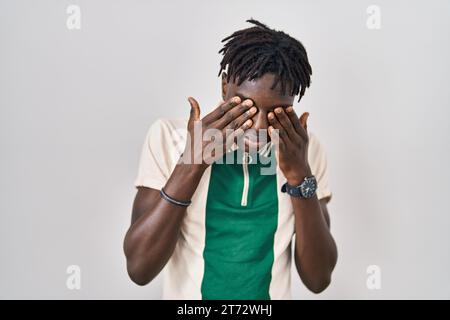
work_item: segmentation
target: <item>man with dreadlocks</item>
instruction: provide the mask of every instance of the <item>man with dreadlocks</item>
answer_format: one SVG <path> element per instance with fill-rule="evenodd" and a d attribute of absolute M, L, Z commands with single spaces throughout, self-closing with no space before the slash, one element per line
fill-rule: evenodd
<path fill-rule="evenodd" d="M 199 103 L 192 97 L 188 98 L 191 108 L 189 120 L 159 119 L 150 127 L 142 151 L 139 170 L 135 184 L 138 189 L 133 207 L 132 222 L 124 241 L 128 272 L 132 280 L 139 285 L 148 284 L 164 267 L 165 271 L 163 295 L 168 299 L 291 299 L 290 281 L 292 253 L 291 242 L 295 244 L 294 259 L 297 271 L 304 284 L 313 292 L 319 293 L 329 285 L 337 257 L 336 245 L 330 232 L 327 203 L 331 198 L 325 153 L 316 136 L 307 130 L 308 113 L 297 116 L 292 106 L 296 95 L 301 99 L 310 83 L 311 69 L 305 49 L 301 43 L 284 32 L 271 29 L 251 18 L 252 27 L 238 31 L 223 40 L 224 46 L 220 51 L 223 55 L 219 73 L 222 78 L 222 103 L 214 110 L 202 118 Z M 194 135 L 199 128 L 202 133 L 212 129 L 219 133 L 218 139 L 200 139 L 200 147 Z M 276 167 L 270 175 L 264 173 L 274 162 Z M 209 160 L 205 150 L 211 149 L 211 144 L 215 147 Z M 260 133 L 268 132 L 266 140 Z"/>

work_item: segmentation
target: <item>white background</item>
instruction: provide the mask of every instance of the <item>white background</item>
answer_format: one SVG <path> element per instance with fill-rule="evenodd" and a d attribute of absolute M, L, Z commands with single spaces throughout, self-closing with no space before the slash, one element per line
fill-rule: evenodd
<path fill-rule="evenodd" d="M 219 68 L 221 40 L 236 30 L 250 26 L 244 21 L 251 17 L 300 39 L 307 49 L 313 69 L 312 86 L 296 109 L 310 111 L 309 129 L 315 132 L 327 150 L 333 198 L 329 206 L 333 232 L 339 248 L 339 259 L 331 286 L 321 295 L 309 294 L 293 272 L 293 294 L 296 299 L 450 298 L 450 221 L 448 205 L 450 178 L 449 78 L 450 74 L 450 1 L 417 1 L 162 1 L 0 0 L 0 298 L 161 298 L 161 276 L 145 287 L 137 287 L 127 277 L 122 246 L 123 237 L 129 224 L 139 155 L 146 131 L 151 123 L 159 117 L 186 117 L 190 110 L 185 97 L 192 95 L 199 100 L 204 115 L 220 100 Z M 81 291 L 66 288 L 66 267 L 79 264 L 82 272 Z M 381 290 L 369 290 L 366 286 L 366 267 L 377 264 L 382 270 Z M 71 3 L 81 7 L 81 30 L 68 30 L 66 9 Z M 368 30 L 366 9 L 373 3 L 381 8 L 381 30 Z"/>

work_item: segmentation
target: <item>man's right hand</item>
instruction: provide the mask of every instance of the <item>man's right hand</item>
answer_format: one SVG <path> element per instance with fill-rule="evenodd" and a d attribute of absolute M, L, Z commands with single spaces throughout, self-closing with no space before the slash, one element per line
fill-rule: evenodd
<path fill-rule="evenodd" d="M 124 241 L 124 250 L 127 260 L 127 269 L 131 279 L 139 285 L 144 285 L 150 282 L 163 268 L 173 253 L 179 238 L 183 218 L 186 214 L 186 207 L 175 205 L 161 198 L 159 190 L 143 187 L 139 187 L 133 206 L 132 222 Z M 185 152 L 182 159 L 185 163 L 185 154 L 192 154 L 191 159 L 187 158 L 187 162 L 193 163 L 194 151 L 200 152 L 200 164 L 184 165 L 180 163 L 174 169 L 164 187 L 164 191 L 170 196 L 178 200 L 185 201 L 191 200 L 208 165 L 209 159 L 204 160 L 203 152 L 213 141 L 203 141 L 203 137 L 197 138 L 202 144 L 194 149 L 194 130 L 199 125 L 204 133 L 207 129 L 216 129 L 223 135 L 224 141 L 221 151 L 213 156 L 218 157 L 228 150 L 227 145 L 237 137 L 243 134 L 245 130 L 252 126 L 252 118 L 256 111 L 251 100 L 241 101 L 240 97 L 235 97 L 226 102 L 222 103 L 213 111 L 200 120 L 200 107 L 194 98 L 188 97 L 191 105 L 191 112 L 188 124 L 189 136 L 186 145 Z M 192 139 L 191 144 L 187 143 Z"/>
<path fill-rule="evenodd" d="M 191 110 L 187 129 L 189 133 L 182 159 L 183 163 L 198 164 L 202 169 L 206 169 L 211 163 L 223 156 L 236 140 L 243 136 L 244 132 L 253 125 L 251 118 L 256 114 L 257 108 L 253 106 L 253 101 L 249 99 L 241 101 L 240 97 L 236 96 L 227 101 L 221 102 L 219 106 L 200 120 L 200 107 L 197 101 L 193 97 L 189 97 L 188 100 L 191 106 Z M 211 141 L 210 137 L 202 137 L 206 133 L 213 133 L 221 135 L 222 139 Z M 199 137 L 194 135 L 202 135 Z M 208 129 L 215 129 L 213 131 Z"/>

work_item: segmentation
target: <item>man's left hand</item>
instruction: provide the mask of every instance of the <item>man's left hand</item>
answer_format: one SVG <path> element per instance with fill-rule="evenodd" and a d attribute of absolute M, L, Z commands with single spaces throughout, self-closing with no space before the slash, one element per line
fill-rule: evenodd
<path fill-rule="evenodd" d="M 308 162 L 308 147 L 309 139 L 307 131 L 307 120 L 309 116 L 308 112 L 303 113 L 299 119 L 291 105 L 285 109 L 281 107 L 274 108 L 274 112 L 268 112 L 269 129 L 268 129 L 271 139 L 279 148 L 279 157 L 278 155 L 279 166 L 290 185 L 297 186 L 302 182 L 305 177 L 311 175 L 311 171 Z"/>

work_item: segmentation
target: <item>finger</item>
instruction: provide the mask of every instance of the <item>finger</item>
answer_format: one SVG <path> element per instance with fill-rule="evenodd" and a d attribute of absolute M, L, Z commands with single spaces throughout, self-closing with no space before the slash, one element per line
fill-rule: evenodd
<path fill-rule="evenodd" d="M 268 129 L 269 135 L 273 144 L 281 150 L 284 150 L 285 148 L 285 142 L 280 136 L 280 130 L 273 127 L 274 126 L 269 126 Z"/>
<path fill-rule="evenodd" d="M 276 114 L 277 119 L 285 130 L 287 134 L 291 141 L 297 141 L 299 137 L 293 124 L 287 114 L 282 107 L 278 107 L 274 110 L 275 116 Z"/>
<path fill-rule="evenodd" d="M 191 123 L 194 121 L 200 120 L 200 108 L 198 102 L 192 97 L 188 97 L 188 101 L 190 104 L 191 108 L 189 120 L 189 123 Z"/>
<path fill-rule="evenodd" d="M 241 103 L 241 101 L 240 97 L 236 96 L 226 101 L 221 103 L 217 108 L 203 118 L 203 122 L 206 124 L 210 124 L 219 119 L 230 110 Z"/>
<path fill-rule="evenodd" d="M 290 107 L 286 108 L 286 113 L 291 121 L 296 131 L 301 137 L 305 137 L 305 133 L 304 129 L 301 124 L 300 120 L 292 106 L 288 106 Z"/>
<path fill-rule="evenodd" d="M 308 139 L 309 136 L 307 130 L 307 120 L 309 117 L 309 113 L 307 112 L 305 112 L 300 116 L 299 121 L 301 125 L 300 124 L 300 129 L 302 133 L 302 136 L 306 138 L 304 139 Z"/>
<path fill-rule="evenodd" d="M 303 113 L 299 120 L 303 129 L 304 129 L 305 133 L 307 132 L 307 122 L 309 118 L 309 114 L 310 113 L 306 112 L 304 113 Z"/>
<path fill-rule="evenodd" d="M 227 150 L 230 148 L 233 143 L 234 142 L 238 143 L 238 140 L 244 136 L 246 130 L 248 130 L 253 124 L 253 120 L 249 119 L 243 123 L 240 127 L 235 130 L 230 130 L 232 129 L 227 130 L 228 133 L 226 137 L 226 144 Z"/>
<path fill-rule="evenodd" d="M 225 128 L 229 126 L 233 128 L 237 128 L 239 126 L 237 122 L 236 121 L 238 117 L 244 114 L 252 107 L 253 103 L 253 101 L 249 99 L 246 99 L 241 103 L 237 105 L 230 110 L 225 113 L 221 118 L 217 120 L 214 124 L 215 127 L 221 129 Z"/>
<path fill-rule="evenodd" d="M 285 129 L 284 128 L 278 120 L 274 113 L 275 112 L 269 112 L 268 117 L 269 123 L 273 128 L 278 130 L 278 135 L 284 142 L 289 143 L 290 141 Z"/>
<path fill-rule="evenodd" d="M 235 130 L 236 129 L 243 125 L 247 120 L 251 118 L 256 114 L 257 110 L 257 108 L 253 106 L 238 117 L 230 122 L 225 128 L 226 130 L 229 129 Z M 231 113 L 232 113 L 232 111 L 228 112 Z"/>

